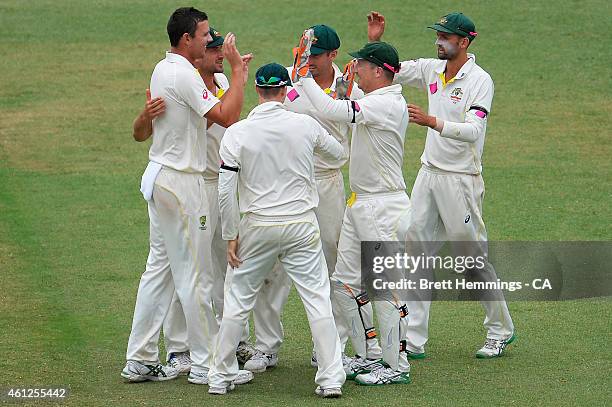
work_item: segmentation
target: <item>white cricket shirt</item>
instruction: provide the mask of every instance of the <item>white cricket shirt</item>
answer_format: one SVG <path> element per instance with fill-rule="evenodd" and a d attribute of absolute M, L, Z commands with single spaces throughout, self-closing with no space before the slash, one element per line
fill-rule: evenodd
<path fill-rule="evenodd" d="M 150 85 L 151 94 L 152 98 L 163 97 L 166 107 L 165 113 L 153 120 L 152 144 L 149 153 L 149 160 L 179 171 L 194 173 L 203 173 L 206 168 L 207 148 L 206 131 L 206 123 L 203 117 L 219 100 L 206 88 L 200 75 L 193 65 L 184 57 L 167 51 L 166 57 L 157 64 L 152 74 Z"/>
<path fill-rule="evenodd" d="M 336 160 L 346 158 L 346 154 L 342 146 L 314 119 L 306 115 L 287 111 L 283 104 L 276 102 L 266 102 L 254 108 L 246 118 L 228 127 L 221 142 L 220 154 L 222 162 L 219 184 L 219 200 L 222 217 L 224 240 L 230 240 L 236 237 L 239 220 L 238 212 L 234 205 L 235 199 L 233 190 L 226 177 L 237 173 L 240 212 L 269 216 L 289 216 L 302 214 L 318 206 L 318 196 L 314 176 L 314 152 L 317 151 L 323 155 Z"/>
<path fill-rule="evenodd" d="M 401 63 L 401 70 L 395 77 L 394 82 L 424 89 L 428 92 L 429 114 L 445 121 L 441 134 L 434 129 L 428 128 L 425 148 L 420 161 L 425 165 L 436 167 L 446 171 L 471 174 L 479 174 L 482 170 L 482 157 L 485 139 L 487 118 L 490 112 L 494 91 L 493 81 L 488 73 L 475 63 L 475 55 L 468 54 L 469 58 L 454 78 L 444 84 L 444 74 L 447 60 L 429 59 L 418 59 Z"/>
<path fill-rule="evenodd" d="M 335 160 L 328 158 L 324 158 L 317 154 L 315 156 L 315 173 L 339 169 L 346 163 L 349 153 L 349 133 L 352 127 L 344 122 L 330 120 L 321 115 L 318 111 L 312 104 L 307 96 L 301 94 L 301 86 L 288 87 L 287 95 L 284 104 L 289 111 L 306 114 L 312 117 L 320 123 L 345 149 L 347 158 L 340 160 Z M 334 96 L 336 88 L 336 80 L 343 75 L 335 63 L 333 64 L 334 74 L 334 79 L 330 87 L 324 91 L 331 97 Z M 363 92 L 355 83 L 352 90 L 350 99 L 355 100 L 363 97 Z M 290 78 L 293 71 L 293 67 L 287 67 Z"/>
<path fill-rule="evenodd" d="M 301 86 L 321 115 L 330 120 L 343 121 L 347 123 L 355 123 L 352 135 L 349 174 L 350 189 L 357 194 L 394 192 L 406 189 L 402 171 L 405 136 L 408 124 L 408 112 L 401 85 L 392 85 L 375 90 L 355 101 L 334 100 L 326 96 L 313 79 L 304 77 L 296 86 Z"/>
<path fill-rule="evenodd" d="M 221 140 L 225 132 L 226 128 L 214 122 L 207 130 L 207 163 L 204 175 L 205 180 L 210 181 L 217 181 L 219 176 L 219 171 L 220 161 L 219 151 Z M 224 93 L 229 87 L 229 82 L 224 73 L 214 73 L 214 80 L 218 88 Z M 218 90 L 216 96 L 220 99 L 221 95 Z"/>

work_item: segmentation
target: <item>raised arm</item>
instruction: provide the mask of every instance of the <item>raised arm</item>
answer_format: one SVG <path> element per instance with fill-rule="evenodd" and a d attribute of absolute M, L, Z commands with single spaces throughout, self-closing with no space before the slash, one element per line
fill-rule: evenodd
<path fill-rule="evenodd" d="M 214 122 L 224 127 L 228 127 L 239 120 L 244 98 L 244 88 L 246 81 L 245 69 L 248 74 L 248 64 L 252 57 L 250 54 L 244 57 L 241 56 L 236 47 L 236 36 L 232 33 L 228 33 L 224 41 L 223 48 L 223 53 L 225 58 L 229 63 L 231 67 L 231 74 L 230 87 L 224 94 L 223 99 L 207 112 L 204 116 L 207 120 Z"/>
<path fill-rule="evenodd" d="M 369 42 L 375 42 L 380 41 L 384 33 L 385 27 L 385 17 L 381 14 L 375 11 L 373 11 L 368 14 L 367 18 L 368 22 L 368 30 L 367 30 Z"/>
<path fill-rule="evenodd" d="M 324 92 L 312 78 L 301 78 L 299 82 L 296 86 L 302 86 L 303 90 L 317 111 L 319 116 L 329 120 L 348 123 L 355 123 L 357 114 L 359 113 L 359 106 L 357 102 L 352 100 L 337 100 L 330 97 Z"/>

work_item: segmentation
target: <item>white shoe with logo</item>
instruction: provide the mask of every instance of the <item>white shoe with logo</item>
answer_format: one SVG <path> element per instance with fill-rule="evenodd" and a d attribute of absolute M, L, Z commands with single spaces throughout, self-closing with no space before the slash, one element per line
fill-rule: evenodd
<path fill-rule="evenodd" d="M 511 344 L 515 339 L 516 337 L 513 333 L 509 338 L 505 339 L 500 339 L 486 338 L 485 344 L 481 349 L 476 352 L 476 358 L 493 358 L 502 356 L 503 353 L 507 345 Z"/>
<path fill-rule="evenodd" d="M 184 375 L 188 374 L 191 370 L 191 366 L 192 360 L 191 362 L 189 351 L 184 352 L 180 352 L 170 353 L 168 356 L 167 365 L 179 371 L 179 374 Z"/>
<path fill-rule="evenodd" d="M 121 376 L 131 382 L 158 381 L 164 381 L 174 379 L 179 376 L 179 371 L 169 366 L 165 366 L 161 364 L 145 364 L 137 361 L 129 360 L 121 373 Z"/>
<path fill-rule="evenodd" d="M 244 364 L 244 368 L 254 373 L 260 373 L 266 371 L 267 368 L 276 366 L 278 362 L 278 354 L 267 354 L 260 351 L 256 351 L 258 352 L 252 357 Z"/>

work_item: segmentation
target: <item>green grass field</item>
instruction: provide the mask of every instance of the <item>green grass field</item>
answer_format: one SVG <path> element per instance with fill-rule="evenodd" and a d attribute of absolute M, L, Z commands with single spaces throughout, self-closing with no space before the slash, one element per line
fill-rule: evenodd
<path fill-rule="evenodd" d="M 64 404 L 77 406 L 120 405 L 301 405 L 332 404 L 314 396 L 314 371 L 309 365 L 311 343 L 303 309 L 294 291 L 284 314 L 286 338 L 277 368 L 221 399 L 208 396 L 206 386 L 189 385 L 185 378 L 166 383 L 124 384 L 120 378 L 138 283 L 148 251 L 148 218 L 138 185 L 147 160 L 148 143 L 135 143 L 131 136 L 131 122 L 142 107 L 152 68 L 168 48 L 165 24 L 172 10 L 187 3 L 107 0 L 96 1 L 2 0 L 0 4 L 0 265 L 0 387 L 70 385 L 71 394 Z M 610 94 L 612 57 L 607 42 L 612 20 L 609 3 L 604 0 L 543 2 L 521 0 L 512 2 L 463 1 L 460 9 L 474 19 L 480 34 L 472 47 L 480 65 L 490 72 L 497 86 L 485 147 L 486 219 L 491 240 L 611 240 L 611 103 Z M 607 299 L 560 302 L 518 302 L 509 304 L 519 337 L 503 358 L 487 361 L 472 358 L 484 339 L 481 308 L 475 303 L 434 303 L 431 315 L 430 359 L 412 363 L 412 385 L 367 389 L 348 382 L 337 405 L 612 405 L 611 305 Z M 338 29 L 342 42 L 339 64 L 348 62 L 348 52 L 367 42 L 365 16 L 373 5 L 369 1 L 247 2 L 228 0 L 193 3 L 209 13 L 211 25 L 223 32 L 236 31 L 240 51 L 255 53 L 252 68 L 271 61 L 290 64 L 290 51 L 304 27 L 323 22 Z M 446 0 L 433 3 L 395 1 L 377 2 L 375 7 L 388 17 L 386 40 L 396 45 L 403 59 L 434 55 L 434 33 L 424 27 L 460 5 Z M 405 178 L 411 186 L 418 169 L 425 131 L 411 124 L 406 141 Z M 406 99 L 424 106 L 426 95 L 406 89 Z M 244 115 L 256 104 L 254 91 L 248 87 Z"/>

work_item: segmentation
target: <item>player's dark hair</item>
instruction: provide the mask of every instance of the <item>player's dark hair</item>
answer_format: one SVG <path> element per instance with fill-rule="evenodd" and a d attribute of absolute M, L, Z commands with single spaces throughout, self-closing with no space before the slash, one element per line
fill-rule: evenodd
<path fill-rule="evenodd" d="M 383 69 L 383 73 L 386 79 L 390 81 L 391 83 L 393 80 L 395 75 L 396 74 L 387 69 Z"/>
<path fill-rule="evenodd" d="M 263 99 L 270 99 L 278 97 L 282 91 L 285 87 L 259 87 L 258 85 L 257 89 L 259 93 Z"/>
<path fill-rule="evenodd" d="M 180 39 L 184 33 L 188 33 L 190 37 L 194 37 L 199 22 L 208 20 L 207 14 L 192 7 L 182 7 L 174 11 L 167 24 L 167 31 L 171 46 L 175 47 L 178 46 Z"/>

